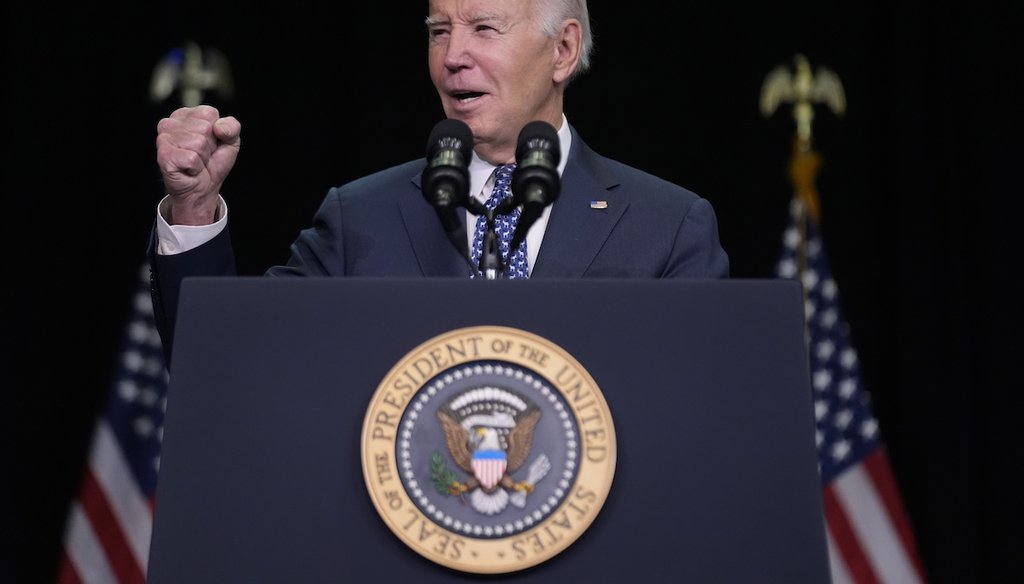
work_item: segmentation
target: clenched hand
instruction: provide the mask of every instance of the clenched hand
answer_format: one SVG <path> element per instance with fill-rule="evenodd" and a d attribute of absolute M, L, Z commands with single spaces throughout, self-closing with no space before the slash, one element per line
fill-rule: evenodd
<path fill-rule="evenodd" d="M 206 104 L 194 107 L 178 109 L 158 123 L 156 143 L 158 164 L 167 193 L 171 196 L 170 216 L 165 218 L 172 224 L 187 225 L 205 225 L 215 222 L 218 205 L 218 194 L 237 157 L 240 147 L 241 124 L 232 116 L 221 117 L 217 109 Z"/>

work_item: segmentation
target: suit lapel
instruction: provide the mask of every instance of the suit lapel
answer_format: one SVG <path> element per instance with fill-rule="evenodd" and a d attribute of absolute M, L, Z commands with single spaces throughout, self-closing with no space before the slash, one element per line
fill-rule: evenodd
<path fill-rule="evenodd" d="M 628 202 L 610 189 L 619 184 L 601 162 L 600 158 L 583 142 L 573 128 L 573 140 L 570 154 L 562 178 L 563 188 L 557 200 L 553 203 L 545 233 L 532 277 L 555 277 L 578 278 L 583 276 L 626 209 Z"/>
<path fill-rule="evenodd" d="M 470 273 L 468 261 L 460 256 L 459 252 L 448 238 L 435 211 L 423 197 L 420 188 L 420 178 L 417 174 L 412 181 L 415 187 L 400 198 L 398 204 L 412 249 L 424 277 L 469 277 Z"/>

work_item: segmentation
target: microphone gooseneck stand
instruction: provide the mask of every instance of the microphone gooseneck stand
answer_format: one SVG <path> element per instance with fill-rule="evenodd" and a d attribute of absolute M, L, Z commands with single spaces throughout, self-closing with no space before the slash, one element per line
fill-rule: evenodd
<path fill-rule="evenodd" d="M 503 273 L 499 241 L 497 234 L 495 230 L 494 219 L 496 214 L 494 210 L 487 209 L 484 214 L 487 227 L 482 242 L 481 254 L 479 260 L 479 270 L 487 280 L 497 280 Z"/>

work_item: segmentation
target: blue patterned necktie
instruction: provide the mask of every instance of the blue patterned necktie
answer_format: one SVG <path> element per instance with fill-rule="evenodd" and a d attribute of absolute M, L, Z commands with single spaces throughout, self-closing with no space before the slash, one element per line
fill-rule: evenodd
<path fill-rule="evenodd" d="M 496 216 L 494 221 L 495 225 L 495 230 L 500 242 L 500 252 L 505 270 L 505 274 L 508 279 L 529 278 L 528 265 L 527 244 L 525 239 L 509 258 L 509 248 L 521 210 L 515 207 L 510 213 Z M 515 164 L 507 164 L 497 168 L 493 190 L 491 195 L 485 203 L 487 210 L 494 210 L 500 202 L 511 195 L 510 183 Z M 482 215 L 477 217 L 472 253 L 473 265 L 478 267 L 482 250 L 483 240 L 487 225 L 486 217 Z M 478 277 L 482 275 L 478 271 L 473 277 Z"/>

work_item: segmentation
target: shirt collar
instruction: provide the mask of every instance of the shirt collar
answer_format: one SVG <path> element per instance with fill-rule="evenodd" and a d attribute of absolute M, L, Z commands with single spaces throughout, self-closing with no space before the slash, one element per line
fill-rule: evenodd
<path fill-rule="evenodd" d="M 484 189 L 495 170 L 496 166 L 480 158 L 474 150 L 469 167 L 470 181 L 470 194 L 483 202 L 488 198 L 489 194 L 484 195 Z M 560 128 L 557 130 L 560 146 L 561 157 L 558 167 L 559 176 L 563 173 L 571 145 L 572 137 L 567 118 L 563 112 Z"/>

